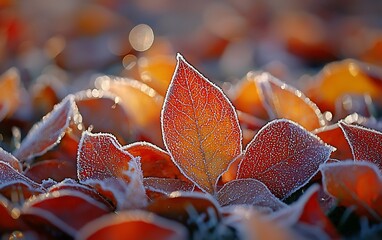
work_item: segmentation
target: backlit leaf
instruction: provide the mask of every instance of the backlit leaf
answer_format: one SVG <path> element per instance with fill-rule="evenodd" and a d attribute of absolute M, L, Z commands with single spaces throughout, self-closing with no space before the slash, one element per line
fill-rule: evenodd
<path fill-rule="evenodd" d="M 162 129 L 165 145 L 171 155 L 173 160 L 185 175 L 202 189 L 207 192 L 212 193 L 216 193 L 216 183 L 219 177 L 227 168 L 230 162 L 240 155 L 242 146 L 241 142 L 242 136 L 235 110 L 223 92 L 185 61 L 181 55 L 177 55 L 178 60 L 176 69 L 168 91 L 166 97 L 162 112 Z"/>
<path fill-rule="evenodd" d="M 47 224 L 55 226 L 71 236 L 74 236 L 80 228 L 90 221 L 108 213 L 109 213 L 109 209 L 93 199 L 78 191 L 63 190 L 41 195 L 25 203 L 22 213 L 22 218 L 36 225 Z M 41 222 L 36 219 L 41 218 L 45 220 Z"/>
<path fill-rule="evenodd" d="M 96 187 L 99 192 L 110 194 L 114 201 L 118 209 L 120 209 L 145 206 L 146 202 L 146 198 L 143 183 L 142 174 L 138 160 L 126 151 L 124 151 L 114 136 L 107 134 L 93 134 L 88 132 L 84 132 L 81 139 L 78 152 L 77 163 L 77 170 L 78 178 L 81 183 L 88 184 Z"/>
<path fill-rule="evenodd" d="M 341 121 L 339 124 L 345 135 L 348 142 L 350 146 L 354 160 L 364 160 L 372 162 L 377 165 L 382 170 L 382 133 L 377 131 L 354 125 L 349 125 Z"/>
<path fill-rule="evenodd" d="M 221 206 L 240 204 L 253 205 L 256 207 L 263 207 L 273 209 L 271 210 L 276 211 L 287 206 L 272 194 L 266 186 L 261 182 L 257 180 L 253 179 L 237 179 L 227 183 L 219 190 L 218 195 L 218 201 Z"/>
<path fill-rule="evenodd" d="M 86 240 L 121 239 L 133 239 L 150 240 L 154 239 L 163 240 L 168 240 L 172 239 L 175 240 L 179 239 L 180 240 L 187 239 L 187 231 L 184 226 L 176 222 L 160 217 L 148 212 L 135 210 L 136 211 L 128 211 L 120 212 L 117 214 L 112 214 L 106 215 L 91 222 L 82 228 L 80 232 L 76 235 L 76 239 L 81 240 Z"/>
<path fill-rule="evenodd" d="M 273 194 L 280 198 L 285 198 L 304 185 L 318 172 L 318 167 L 328 159 L 333 148 L 325 144 L 318 138 L 298 125 L 288 120 L 282 119 L 272 121 L 262 128 L 247 147 L 244 157 L 239 167 L 238 178 L 253 178 L 261 181 L 268 187 Z"/>
<path fill-rule="evenodd" d="M 320 169 L 323 177 L 323 184 L 325 191 L 334 197 L 337 198 L 340 204 L 346 206 L 356 206 L 356 211 L 360 214 L 369 216 L 379 221 L 382 221 L 382 182 L 381 171 L 372 163 L 365 161 L 340 161 L 342 162 L 330 163 L 321 165 Z"/>
<path fill-rule="evenodd" d="M 143 177 L 169 178 L 174 179 L 181 179 L 185 181 L 189 180 L 182 174 L 178 168 L 171 159 L 170 155 L 168 153 L 156 146 L 147 142 L 137 142 L 123 147 L 124 150 L 129 152 L 132 155 L 136 157 L 140 157 L 141 168 L 143 173 Z"/>
<path fill-rule="evenodd" d="M 161 140 L 160 117 L 160 113 L 163 102 L 163 97 L 160 95 L 153 89 L 144 83 L 137 80 L 126 78 L 110 77 L 104 76 L 97 79 L 96 84 L 98 88 L 116 95 L 119 99 L 119 103 L 123 106 L 136 129 L 143 133 L 145 135 L 150 138 L 150 141 L 159 146 L 163 145 Z"/>
<path fill-rule="evenodd" d="M 264 105 L 268 112 L 268 114 L 271 119 L 276 118 L 283 118 L 291 120 L 299 124 L 306 129 L 310 131 L 323 126 L 325 123 L 324 119 L 320 111 L 316 105 L 300 91 L 280 81 L 268 73 L 259 73 L 257 74 L 253 73 L 253 78 L 254 78 L 260 93 L 261 98 Z"/>
<path fill-rule="evenodd" d="M 70 120 L 73 118 L 76 107 L 72 95 L 69 95 L 60 103 L 55 106 L 53 110 L 49 113 L 39 122 L 35 124 L 21 143 L 20 147 L 14 152 L 14 156 L 21 161 L 27 161 L 36 156 L 42 155 L 47 151 L 59 143 L 59 142 L 64 135 L 66 131 L 70 124 Z"/>

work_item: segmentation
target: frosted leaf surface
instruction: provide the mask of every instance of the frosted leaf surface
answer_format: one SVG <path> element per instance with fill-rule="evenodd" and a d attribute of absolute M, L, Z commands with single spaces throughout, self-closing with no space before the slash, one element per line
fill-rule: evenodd
<path fill-rule="evenodd" d="M 7 163 L 15 169 L 20 172 L 22 171 L 22 166 L 20 162 L 10 153 L 4 150 L 0 147 L 0 161 L 6 162 Z"/>
<path fill-rule="evenodd" d="M 54 109 L 49 113 L 43 117 L 41 121 L 35 124 L 21 143 L 20 148 L 16 149 L 14 153 L 14 156 L 21 161 L 27 161 L 31 159 L 36 156 L 40 156 L 59 143 L 59 142 L 64 135 L 66 131 L 70 124 L 70 120 L 72 119 L 75 108 L 76 109 L 73 97 L 74 96 L 70 95 L 63 100 L 59 104 L 55 105 Z"/>
<path fill-rule="evenodd" d="M 288 206 L 282 202 L 272 194 L 266 186 L 261 182 L 255 179 L 238 179 L 229 182 L 220 189 L 218 193 L 218 201 L 221 206 L 240 204 L 246 204 L 253 205 L 257 207 L 268 207 L 273 210 L 273 212 Z"/>
<path fill-rule="evenodd" d="M 158 192 L 166 195 L 170 195 L 172 192 L 179 191 L 193 191 L 195 186 L 189 182 L 186 182 L 178 179 L 160 178 L 148 177 L 150 178 L 144 178 L 143 182 L 146 189 L 154 192 Z"/>
<path fill-rule="evenodd" d="M 177 66 L 166 97 L 162 112 L 162 129 L 165 146 L 172 157 L 172 159 L 182 172 L 186 176 L 205 192 L 216 193 L 216 183 L 218 178 L 227 168 L 231 161 L 241 154 L 242 148 L 242 133 L 240 129 L 236 112 L 227 98 L 221 90 L 203 76 L 178 54 L 177 59 Z"/>
<path fill-rule="evenodd" d="M 102 194 L 110 194 L 118 209 L 123 209 L 127 208 L 140 207 L 146 205 L 146 199 L 145 190 L 143 186 L 143 181 L 142 172 L 140 168 L 139 159 L 134 157 L 126 151 L 124 151 L 114 136 L 102 133 L 94 134 L 88 132 L 84 132 L 80 141 L 77 159 L 77 175 L 81 183 L 92 185 Z"/>
<path fill-rule="evenodd" d="M 45 189 L 39 184 L 33 181 L 16 170 L 11 166 L 8 163 L 0 161 L 0 189 L 11 185 L 21 183 L 27 186 L 30 190 L 35 191 L 44 191 Z"/>
<path fill-rule="evenodd" d="M 254 178 L 264 183 L 270 190 L 274 194 L 281 199 L 285 198 L 306 184 L 318 171 L 319 165 L 325 162 L 329 157 L 334 148 L 325 144 L 317 137 L 296 124 L 288 120 L 281 119 L 272 121 L 262 128 L 248 145 L 238 171 L 238 178 Z"/>
<path fill-rule="evenodd" d="M 354 160 L 364 160 L 372 162 L 377 165 L 379 169 L 382 169 L 382 133 L 374 130 L 368 129 L 364 127 L 353 125 L 346 124 L 345 122 L 341 121 L 339 124 L 344 133 L 349 144 L 351 149 Z"/>
<path fill-rule="evenodd" d="M 356 212 L 363 215 L 367 215 L 378 221 L 382 221 L 382 179 L 381 172 L 375 164 L 367 161 L 340 161 L 342 162 L 329 163 L 321 165 L 320 168 L 323 178 L 322 180 L 325 191 L 338 200 L 340 205 L 349 206 L 356 206 Z"/>
<path fill-rule="evenodd" d="M 322 114 L 316 105 L 300 91 L 282 82 L 268 73 L 263 72 L 258 74 L 252 73 L 259 91 L 263 103 L 271 119 L 278 118 L 283 118 L 291 120 L 298 123 L 306 129 L 310 131 L 323 126 L 325 122 Z"/>

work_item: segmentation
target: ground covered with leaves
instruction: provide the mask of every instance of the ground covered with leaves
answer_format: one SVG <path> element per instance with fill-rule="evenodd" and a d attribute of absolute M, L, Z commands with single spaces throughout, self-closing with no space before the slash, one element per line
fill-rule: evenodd
<path fill-rule="evenodd" d="M 381 42 L 382 30 L 365 23 L 378 22 L 379 8 L 361 10 L 364 2 L 343 6 L 341 13 L 336 12 L 339 2 L 312 3 L 283 6 L 262 1 L 224 1 L 190 6 L 163 0 L 159 6 L 147 1 L 129 1 L 129 8 L 121 1 L 50 1 L 34 0 L 22 6 L 15 1 L 0 1 L 0 145 L 0 235 L 2 239 L 311 239 L 382 239 L 382 95 Z M 202 23 L 185 34 L 181 28 L 169 35 L 165 26 L 177 19 L 179 26 L 193 25 L 182 21 L 185 17 L 193 24 L 202 18 Z M 152 20 L 152 25 L 136 24 L 137 12 Z M 204 69 L 209 75 L 220 80 L 206 79 Z M 37 21 L 40 15 L 53 21 Z M 336 32 L 340 37 L 332 39 L 330 32 Z M 353 14 L 358 6 L 358 16 Z M 267 61 L 273 56 L 276 61 Z"/>

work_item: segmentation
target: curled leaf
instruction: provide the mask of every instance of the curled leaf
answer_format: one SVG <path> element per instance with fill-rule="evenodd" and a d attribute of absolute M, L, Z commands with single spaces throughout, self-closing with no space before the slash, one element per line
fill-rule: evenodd
<path fill-rule="evenodd" d="M 275 120 L 269 123 L 260 130 L 247 147 L 244 157 L 239 167 L 238 174 L 238 178 L 254 178 L 264 183 L 270 190 L 274 194 L 280 198 L 285 198 L 306 184 L 318 171 L 318 167 L 327 160 L 334 149 L 324 143 L 318 138 L 298 125 L 288 120 L 283 119 L 279 120 Z"/>
<path fill-rule="evenodd" d="M 117 214 L 112 214 L 106 215 L 91 222 L 81 229 L 76 236 L 76 239 L 81 240 L 126 239 L 137 239 L 148 240 L 152 239 L 165 240 L 183 240 L 187 239 L 187 231 L 184 226 L 176 222 L 160 217 L 148 212 L 135 210 L 136 211 L 124 211 Z"/>
<path fill-rule="evenodd" d="M 211 193 L 216 193 L 216 184 L 219 177 L 227 168 L 230 162 L 240 155 L 242 150 L 242 136 L 236 112 L 227 98 L 222 91 L 204 77 L 200 73 L 184 60 L 182 56 L 178 54 L 177 59 L 177 66 L 166 97 L 162 112 L 162 129 L 165 145 L 173 160 L 185 176 L 191 180 L 204 191 Z"/>
<path fill-rule="evenodd" d="M 137 207 L 145 206 L 146 202 L 145 191 L 143 185 L 142 173 L 139 164 L 138 159 L 134 157 L 126 151 L 124 151 L 114 136 L 102 133 L 94 134 L 88 132 L 84 132 L 81 139 L 78 152 L 77 163 L 77 175 L 81 183 L 88 184 L 96 187 L 98 191 L 110 196 L 117 206 L 118 209 Z"/>

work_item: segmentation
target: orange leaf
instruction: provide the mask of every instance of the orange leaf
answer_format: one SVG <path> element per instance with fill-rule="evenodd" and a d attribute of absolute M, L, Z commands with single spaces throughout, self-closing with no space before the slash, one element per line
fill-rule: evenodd
<path fill-rule="evenodd" d="M 381 171 L 372 163 L 364 161 L 343 161 L 339 162 L 323 164 L 320 168 L 323 178 L 323 184 L 326 192 L 336 198 L 337 198 L 340 204 L 346 206 L 356 206 L 356 212 L 362 215 L 367 215 L 379 221 L 382 221 L 382 182 Z"/>
<path fill-rule="evenodd" d="M 162 113 L 162 126 L 165 145 L 171 155 L 173 160 L 185 175 L 203 190 L 210 193 L 216 193 L 216 183 L 219 177 L 227 168 L 230 162 L 240 155 L 242 150 L 242 135 L 235 110 L 223 92 L 203 76 L 182 58 L 180 54 L 177 57 L 178 60 L 176 69 L 167 94 Z"/>
<path fill-rule="evenodd" d="M 367 72 L 361 67 L 360 63 L 353 60 L 344 60 L 339 62 L 334 62 L 327 65 L 324 68 L 316 77 L 317 83 L 308 90 L 308 96 L 324 111 L 329 111 L 334 112 L 336 107 L 335 106 L 336 101 L 342 96 L 346 94 L 369 95 L 374 99 L 381 99 L 380 95 L 381 89 L 381 84 L 369 77 Z"/>
<path fill-rule="evenodd" d="M 340 120 L 339 125 L 344 133 L 349 144 L 351 149 L 354 160 L 364 160 L 372 162 L 377 165 L 382 170 L 382 133 L 374 130 L 369 129 L 359 126 L 346 124 L 346 123 Z"/>
<path fill-rule="evenodd" d="M 168 153 L 154 145 L 147 142 L 137 142 L 123 147 L 124 150 L 129 152 L 132 156 L 140 157 L 141 168 L 143 173 L 143 177 L 169 178 L 174 179 L 180 179 L 188 182 L 188 178 L 187 180 L 178 168 L 171 159 L 170 155 Z"/>
<path fill-rule="evenodd" d="M 153 240 L 151 239 L 163 240 L 176 239 L 183 240 L 187 239 L 187 230 L 180 224 L 176 222 L 162 218 L 151 213 L 137 210 L 135 211 L 128 211 L 120 212 L 117 214 L 112 214 L 106 215 L 91 222 L 82 228 L 76 236 L 76 239 L 91 240 L 116 239 L 130 239 Z"/>
<path fill-rule="evenodd" d="M 253 178 L 261 181 L 268 187 L 273 194 L 280 198 L 285 198 L 306 184 L 318 171 L 318 167 L 328 159 L 333 148 L 325 144 L 318 138 L 298 125 L 288 120 L 282 119 L 276 120 L 269 123 L 260 130 L 247 147 L 244 157 L 239 167 L 238 178 Z"/>
<path fill-rule="evenodd" d="M 118 78 L 116 77 L 112 78 L 105 76 L 96 79 L 96 86 L 100 89 L 107 91 L 118 96 L 120 104 L 123 106 L 132 122 L 137 129 L 145 135 L 148 136 L 153 143 L 159 146 L 163 145 L 161 140 L 160 117 L 160 113 L 163 102 L 163 97 L 160 95 L 153 89 L 144 83 L 133 79 L 125 78 Z"/>
<path fill-rule="evenodd" d="M 77 159 L 77 174 L 81 183 L 95 186 L 100 193 L 110 195 L 119 209 L 144 206 L 146 203 L 146 199 L 141 170 L 136 158 L 135 158 L 126 151 L 124 151 L 114 136 L 107 134 L 93 134 L 88 132 L 84 132 L 80 141 Z"/>
<path fill-rule="evenodd" d="M 257 74 L 253 73 L 253 77 L 257 85 L 263 104 L 271 119 L 278 118 L 285 118 L 296 122 L 309 131 L 322 127 L 325 123 L 324 119 L 320 111 L 316 105 L 300 91 L 280 81 L 268 73 L 259 73 Z"/>
<path fill-rule="evenodd" d="M 1 91 L 0 98 L 0 121 L 6 117 L 12 115 L 17 109 L 19 107 L 22 96 L 21 97 L 20 81 L 19 72 L 15 68 L 11 68 L 0 76 L 0 87 Z"/>

